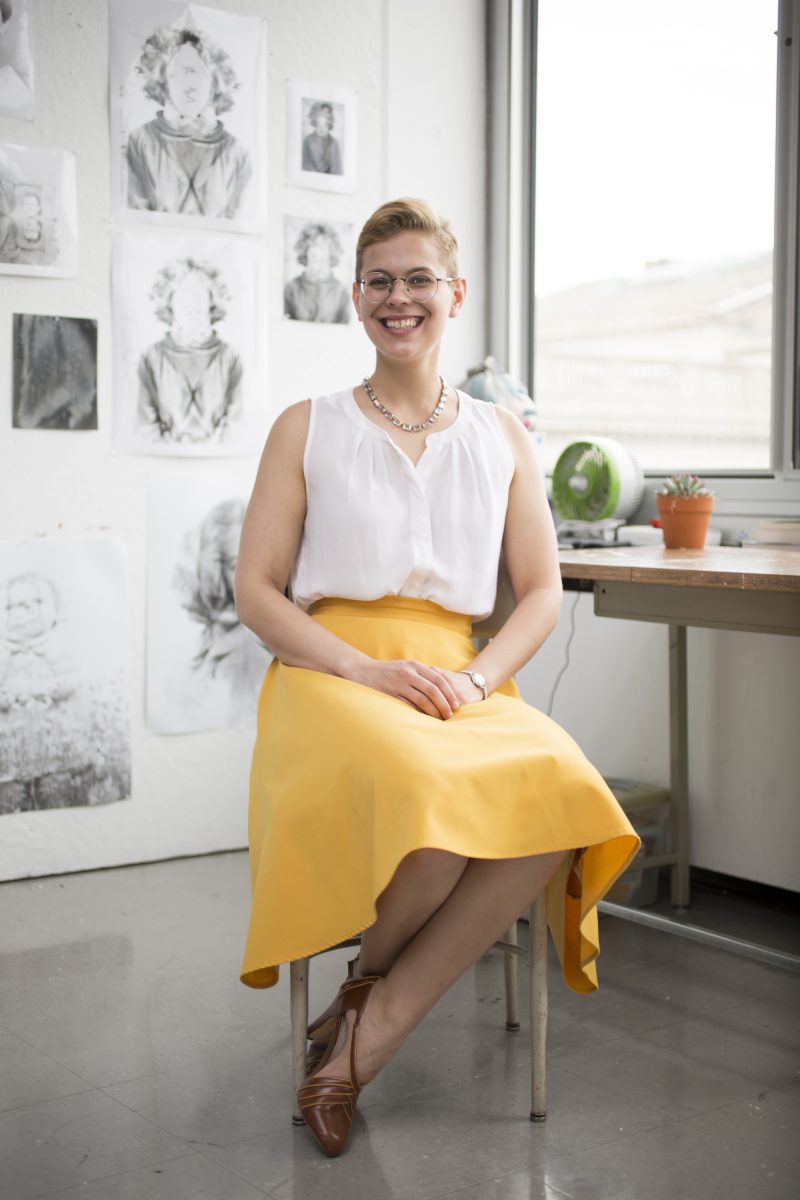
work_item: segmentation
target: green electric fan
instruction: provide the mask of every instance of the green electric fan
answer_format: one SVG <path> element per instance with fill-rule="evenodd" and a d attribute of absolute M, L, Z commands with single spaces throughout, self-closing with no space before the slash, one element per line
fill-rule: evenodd
<path fill-rule="evenodd" d="M 634 512 L 642 499 L 644 483 L 643 474 L 630 452 L 617 441 L 603 436 L 574 441 L 567 446 L 556 461 L 552 476 L 552 499 L 555 510 L 564 521 L 572 523 L 605 523 L 621 526 Z"/>

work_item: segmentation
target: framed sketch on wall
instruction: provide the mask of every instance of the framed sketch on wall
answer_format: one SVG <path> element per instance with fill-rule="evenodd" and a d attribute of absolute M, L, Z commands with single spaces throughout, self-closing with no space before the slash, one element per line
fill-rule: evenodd
<path fill-rule="evenodd" d="M 150 478 L 148 502 L 147 669 L 147 727 L 157 734 L 255 726 L 258 695 L 270 655 L 253 633 L 238 621 L 232 589 L 242 522 L 252 479 L 208 474 L 161 474 Z"/>
<path fill-rule="evenodd" d="M 266 221 L 266 26 L 263 18 L 240 16 L 199 5 L 167 0 L 110 0 L 110 97 L 113 208 L 117 215 L 157 223 L 195 224 L 217 229 L 260 230 Z"/>
<path fill-rule="evenodd" d="M 31 57 L 29 37 L 29 0 L 0 0 L 0 117 L 32 120 L 34 115 L 33 102 L 33 66 Z"/>
<path fill-rule="evenodd" d="M 127 628 L 127 571 L 124 545 L 116 541 L 39 539 L 25 543 L 0 545 L 0 815 L 44 809 L 101 805 L 124 799 L 130 795 L 129 700 L 127 676 L 127 638 L 119 633 Z"/>
<path fill-rule="evenodd" d="M 354 193 L 357 185 L 357 92 L 347 88 L 287 80 L 287 182 L 297 186 L 344 193 Z"/>
<path fill-rule="evenodd" d="M 70 152 L 2 143 L 0 147 L 0 273 L 62 277 L 75 276 L 77 269 L 77 212 L 75 158 Z"/>
<path fill-rule="evenodd" d="M 348 223 L 287 215 L 284 219 L 284 316 L 294 320 L 332 324 L 348 324 L 352 317 L 351 280 L 354 260 L 353 239 L 353 226 Z"/>
<path fill-rule="evenodd" d="M 12 424 L 14 428 L 48 430 L 97 430 L 97 323 L 94 319 L 24 314 L 13 314 Z"/>
<path fill-rule="evenodd" d="M 221 456 L 257 454 L 264 424 L 258 399 L 265 396 L 262 367 L 263 337 L 259 322 L 262 265 L 256 247 L 244 239 L 201 233 L 172 234 L 127 230 L 114 235 L 112 300 L 115 389 L 115 446 L 121 452 L 185 456 Z"/>

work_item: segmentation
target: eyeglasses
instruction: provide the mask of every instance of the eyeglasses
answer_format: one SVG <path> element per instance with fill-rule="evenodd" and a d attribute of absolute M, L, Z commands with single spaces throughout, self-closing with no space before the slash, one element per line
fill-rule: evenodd
<path fill-rule="evenodd" d="M 426 270 L 415 271 L 406 277 L 401 276 L 393 277 L 387 273 L 378 270 L 369 272 L 358 280 L 361 293 L 368 303 L 377 304 L 390 298 L 397 280 L 402 282 L 409 298 L 420 303 L 430 302 L 437 294 L 439 282 L 453 283 L 456 277 L 436 277 Z"/>

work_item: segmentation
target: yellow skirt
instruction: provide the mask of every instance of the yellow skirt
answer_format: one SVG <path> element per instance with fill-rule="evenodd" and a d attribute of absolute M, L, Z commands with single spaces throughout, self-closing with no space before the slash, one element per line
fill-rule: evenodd
<path fill-rule="evenodd" d="M 446 722 L 429 717 L 400 700 L 336 676 L 281 664 L 276 658 L 267 671 L 259 702 L 257 736 L 252 767 L 249 817 L 252 911 L 241 976 L 246 985 L 263 989 L 278 982 L 278 965 L 313 954 L 357 934 L 375 922 L 377 899 L 406 855 L 420 848 L 437 848 L 472 858 L 502 859 L 570 849 L 548 889 L 548 920 L 567 984 L 577 992 L 595 991 L 599 940 L 596 904 L 634 857 L 640 841 L 603 779 L 560 726 L 523 701 L 512 679 L 483 702 L 465 706 Z M 458 671 L 474 658 L 469 619 L 426 601 L 390 597 L 377 601 L 322 600 L 311 609 L 312 617 L 346 642 L 381 660 L 410 658 Z"/>

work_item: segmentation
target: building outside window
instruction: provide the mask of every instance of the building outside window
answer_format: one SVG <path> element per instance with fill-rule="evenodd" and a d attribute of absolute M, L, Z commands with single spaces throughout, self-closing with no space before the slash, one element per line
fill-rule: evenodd
<path fill-rule="evenodd" d="M 658 6 L 634 0 L 538 0 L 536 99 L 534 389 L 548 469 L 566 444 L 582 435 L 607 435 L 622 441 L 646 470 L 766 470 L 770 469 L 777 0 L 675 0 Z"/>

